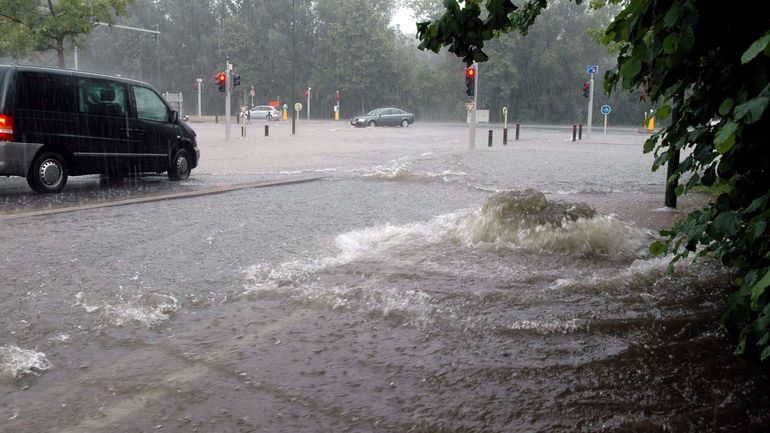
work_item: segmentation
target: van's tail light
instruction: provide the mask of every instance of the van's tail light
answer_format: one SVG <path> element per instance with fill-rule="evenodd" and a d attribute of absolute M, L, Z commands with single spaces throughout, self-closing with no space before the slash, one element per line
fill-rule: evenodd
<path fill-rule="evenodd" d="M 0 141 L 14 141 L 13 126 L 13 120 L 11 116 L 4 115 L 0 115 Z"/>

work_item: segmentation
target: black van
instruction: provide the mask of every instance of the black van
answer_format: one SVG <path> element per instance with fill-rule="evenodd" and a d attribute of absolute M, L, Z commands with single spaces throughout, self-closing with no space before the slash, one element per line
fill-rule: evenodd
<path fill-rule="evenodd" d="M 188 179 L 191 170 L 197 166 L 200 154 L 197 146 L 195 133 L 148 83 L 97 74 L 41 67 L 0 65 L 0 175 L 25 176 L 30 187 L 37 192 L 58 192 L 64 187 L 69 175 L 103 174 L 114 177 L 143 172 L 167 173 L 172 180 Z"/>

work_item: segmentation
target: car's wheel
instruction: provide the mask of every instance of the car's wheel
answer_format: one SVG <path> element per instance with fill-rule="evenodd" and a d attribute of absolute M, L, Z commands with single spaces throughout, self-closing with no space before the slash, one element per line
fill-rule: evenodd
<path fill-rule="evenodd" d="M 175 154 L 168 171 L 169 178 L 174 181 L 185 180 L 189 178 L 192 163 L 190 153 L 185 149 L 179 149 Z"/>
<path fill-rule="evenodd" d="M 368 126 L 372 127 L 376 126 L 376 122 L 374 120 L 370 120 L 368 123 Z"/>
<path fill-rule="evenodd" d="M 409 123 L 407 119 L 403 119 L 401 122 L 401 127 L 406 127 L 410 124 Z"/>
<path fill-rule="evenodd" d="M 268 114 L 266 117 L 267 120 L 270 121 L 274 118 L 273 117 L 271 114 Z"/>
<path fill-rule="evenodd" d="M 66 163 L 64 159 L 60 154 L 53 152 L 47 152 L 38 156 L 33 162 L 29 170 L 27 177 L 27 181 L 30 187 L 35 191 L 39 193 L 53 193 L 61 191 L 66 184 L 68 177 L 68 172 Z"/>

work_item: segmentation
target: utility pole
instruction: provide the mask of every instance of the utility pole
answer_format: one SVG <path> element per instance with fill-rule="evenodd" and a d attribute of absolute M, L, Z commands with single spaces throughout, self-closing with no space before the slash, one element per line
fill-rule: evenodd
<path fill-rule="evenodd" d="M 226 59 L 225 84 L 225 131 L 226 139 L 230 139 L 231 135 L 231 107 L 231 98 L 232 66 L 229 61 L 229 55 Z"/>
<path fill-rule="evenodd" d="M 470 66 L 474 69 L 473 80 L 473 110 L 471 110 L 471 150 L 476 148 L 476 126 L 477 119 L 476 114 L 479 110 L 479 64 L 473 61 L 473 65 Z"/>

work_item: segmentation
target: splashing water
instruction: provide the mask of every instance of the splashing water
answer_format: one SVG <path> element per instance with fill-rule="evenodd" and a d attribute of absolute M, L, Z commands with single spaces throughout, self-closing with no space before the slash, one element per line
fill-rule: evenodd
<path fill-rule="evenodd" d="M 0 378 L 7 378 L 16 379 L 25 375 L 37 375 L 51 368 L 51 364 L 47 359 L 45 354 L 43 353 L 10 345 L 0 346 Z"/>

